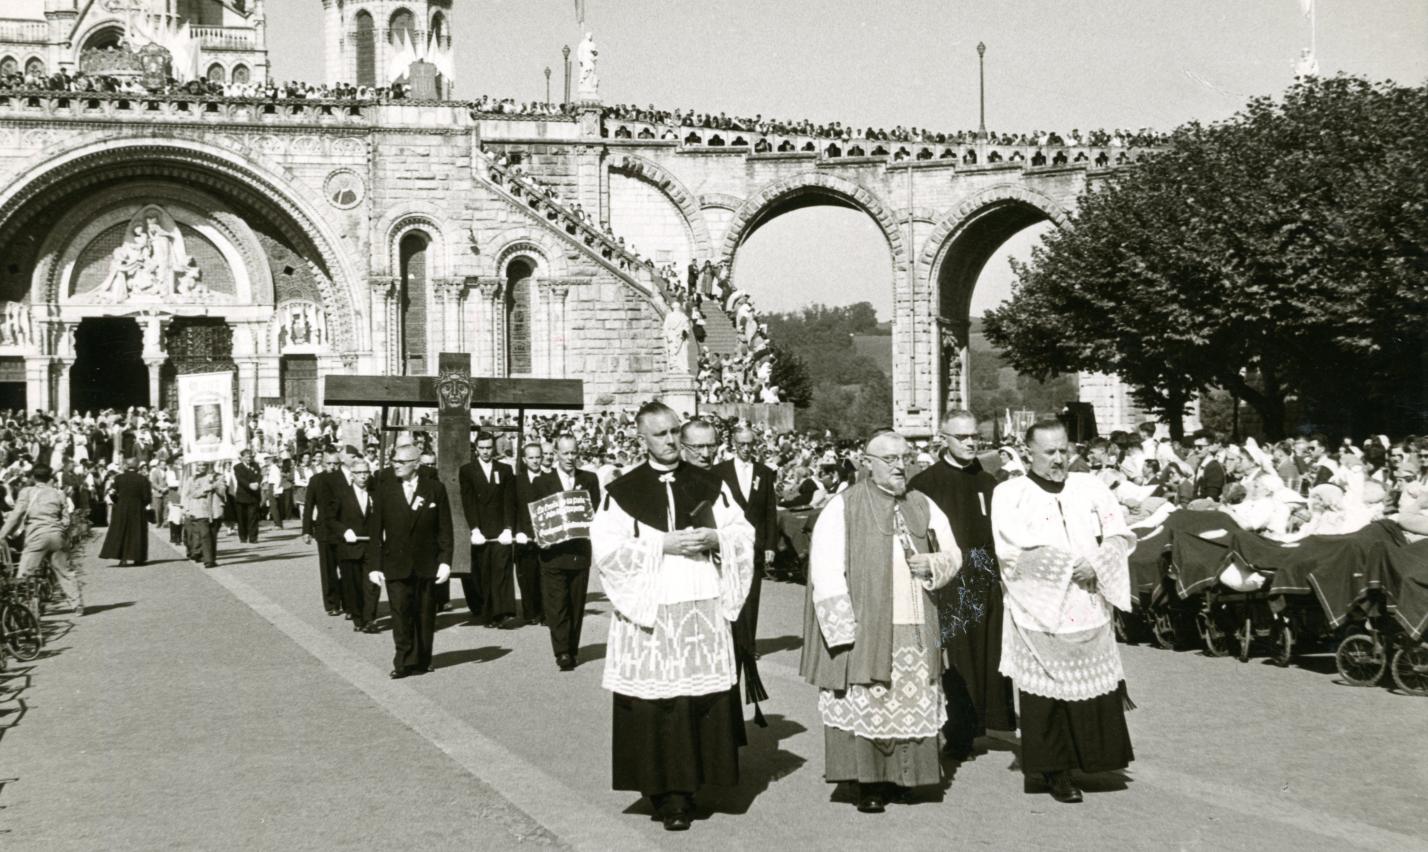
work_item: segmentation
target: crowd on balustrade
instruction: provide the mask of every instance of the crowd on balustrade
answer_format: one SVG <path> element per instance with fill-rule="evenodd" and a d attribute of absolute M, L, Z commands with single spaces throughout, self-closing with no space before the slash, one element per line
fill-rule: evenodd
<path fill-rule="evenodd" d="M 405 99 L 408 92 L 404 84 L 397 83 L 387 86 L 357 86 L 341 83 L 331 85 L 296 81 L 281 82 L 277 81 L 261 82 L 223 81 L 195 78 L 182 82 L 171 78 L 158 90 L 145 86 L 142 78 L 88 73 L 63 69 L 55 73 L 14 72 L 0 76 L 0 91 L 43 91 L 50 92 L 145 95 L 184 95 L 199 97 L 278 101 L 287 100 L 339 100 L 381 102 Z"/>
<path fill-rule="evenodd" d="M 687 110 L 666 110 L 622 104 L 606 107 L 603 114 L 607 120 L 638 122 L 664 128 L 663 139 L 679 139 L 686 130 L 713 130 L 788 137 L 808 137 L 845 141 L 862 140 L 911 144 L 970 144 L 982 140 L 982 135 L 976 130 L 941 132 L 925 128 L 897 126 L 891 129 L 867 128 L 862 130 L 839 122 L 817 123 L 809 120 L 789 121 L 767 118 L 760 114 L 752 117 L 740 117 Z M 1017 134 L 991 132 L 985 140 L 997 145 L 1050 147 L 1077 146 L 1124 148 L 1149 147 L 1165 143 L 1166 136 L 1147 127 L 1136 130 L 1119 129 L 1082 131 L 1077 128 L 1065 133 L 1041 130 Z"/>

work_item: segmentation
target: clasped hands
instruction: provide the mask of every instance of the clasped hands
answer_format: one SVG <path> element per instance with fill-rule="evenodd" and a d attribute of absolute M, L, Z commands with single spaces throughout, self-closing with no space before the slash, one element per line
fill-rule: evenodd
<path fill-rule="evenodd" d="M 710 528 L 690 528 L 665 533 L 663 543 L 663 553 L 673 555 L 679 555 L 691 558 L 696 557 L 700 554 L 718 548 L 719 544 L 718 531 Z"/>
<path fill-rule="evenodd" d="M 1096 583 L 1096 576 L 1094 568 L 1086 558 L 1082 557 L 1074 564 L 1071 577 L 1073 582 L 1084 587 L 1089 590 L 1095 587 Z"/>
<path fill-rule="evenodd" d="M 504 545 L 509 545 L 519 540 L 518 536 L 513 536 L 509 529 L 504 529 L 496 539 L 497 543 Z M 479 529 L 473 528 L 471 531 L 470 541 L 473 546 L 477 546 L 485 544 L 489 541 Z M 524 538 L 524 533 L 520 535 Z"/>
<path fill-rule="evenodd" d="M 449 578 L 451 569 L 449 564 L 443 563 L 438 566 L 435 581 L 436 584 L 443 584 L 447 582 Z M 373 571 L 368 573 L 370 582 L 376 585 L 385 585 L 385 580 L 384 574 L 380 571 Z"/>
<path fill-rule="evenodd" d="M 927 581 L 932 579 L 931 554 L 927 553 L 917 553 L 906 559 L 913 578 L 923 581 Z"/>

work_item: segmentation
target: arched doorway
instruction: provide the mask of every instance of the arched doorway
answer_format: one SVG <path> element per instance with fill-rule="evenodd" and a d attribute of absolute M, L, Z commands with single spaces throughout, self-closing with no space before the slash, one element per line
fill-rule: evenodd
<path fill-rule="evenodd" d="M 107 408 L 122 410 L 130 406 L 150 406 L 148 369 L 142 359 L 144 347 L 140 325 L 131 317 L 94 317 L 81 320 L 75 334 L 76 359 L 70 373 L 71 411 L 95 411 Z"/>
<path fill-rule="evenodd" d="M 533 263 L 525 258 L 516 258 L 508 265 L 505 286 L 505 340 L 506 344 L 505 361 L 508 375 L 528 375 L 533 371 L 532 344 L 532 287 L 535 268 Z"/>
<path fill-rule="evenodd" d="M 102 27 L 96 30 L 87 37 L 83 45 L 82 49 L 86 51 L 91 50 L 111 50 L 119 48 L 124 38 L 124 28 L 118 25 Z"/>
<path fill-rule="evenodd" d="M 404 235 L 399 244 L 401 290 L 400 294 L 401 348 L 405 375 L 424 375 L 427 371 L 427 317 L 430 238 L 425 233 L 414 231 Z"/>

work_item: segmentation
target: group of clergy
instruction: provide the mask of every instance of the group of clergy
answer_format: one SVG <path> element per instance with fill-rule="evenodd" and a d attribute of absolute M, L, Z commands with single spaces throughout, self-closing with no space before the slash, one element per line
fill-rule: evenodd
<path fill-rule="evenodd" d="M 1049 792 L 1058 802 L 1082 801 L 1070 773 L 1123 770 L 1134 759 L 1123 712 L 1129 704 L 1113 630 L 1113 609 L 1130 609 L 1128 556 L 1135 542 L 1109 489 L 1091 475 L 1068 473 L 1068 435 L 1058 420 L 1038 421 L 1025 435 L 1031 458 L 1030 474 L 999 485 L 976 461 L 977 421 L 969 412 L 955 411 L 940 424 L 946 455 L 909 483 L 905 470 L 914 458 L 904 437 L 890 430 L 871 435 L 863 449 L 864 476 L 825 505 L 812 533 L 801 675 L 819 689 L 818 705 L 824 728 L 826 781 L 852 784 L 858 811 L 876 813 L 943 781 L 942 755 L 962 761 L 985 731 L 1017 729 L 1014 691 L 1020 698 L 1021 764 L 1027 792 Z M 711 466 L 718 431 L 654 401 L 636 415 L 649 460 L 610 485 L 592 526 L 593 559 L 614 609 L 602 683 L 613 695 L 613 788 L 643 793 L 668 831 L 689 829 L 698 788 L 738 781 L 738 748 L 746 742 L 737 686 L 743 676 L 748 700 L 764 698 L 752 647 L 760 562 L 771 560 L 774 506 L 756 497 L 773 472 L 751 460 L 734 433 L 735 459 Z"/>
<path fill-rule="evenodd" d="M 1127 558 L 1135 542 L 1109 489 L 1090 474 L 1070 473 L 1066 430 L 1055 420 L 1034 423 L 1026 435 L 1031 471 L 999 485 L 977 462 L 975 416 L 957 410 L 941 423 L 944 456 L 908 482 L 909 442 L 893 430 L 877 432 L 864 443 L 860 481 L 830 499 L 814 525 L 800 674 L 818 689 L 829 783 L 851 785 L 858 810 L 870 814 L 943 783 L 942 757 L 966 760 L 987 730 L 1021 731 L 1020 763 L 1028 792 L 1048 791 L 1059 802 L 1082 800 L 1070 773 L 1123 770 L 1133 757 L 1123 711 L 1129 703 L 1113 631 L 1113 610 L 1131 606 Z M 613 610 L 601 684 L 613 694 L 612 786 L 644 795 L 668 831 L 689 829 L 699 788 L 739 783 L 739 748 L 747 742 L 739 685 L 754 705 L 768 697 L 758 675 L 755 650 L 760 577 L 772 558 L 778 527 L 773 471 L 752 459 L 757 436 L 745 429 L 733 432 L 734 457 L 716 466 L 717 428 L 652 401 L 635 418 L 648 458 L 604 489 L 593 474 L 576 469 L 576 439 L 558 438 L 555 470 L 540 475 L 541 447 L 523 447 L 524 473 L 495 460 L 492 436 L 478 435 L 475 458 L 458 475 L 462 510 L 471 528 L 472 574 L 461 579 L 470 612 L 488 626 L 506 626 L 515 618 L 515 585 L 520 584 L 525 620 L 547 622 L 557 666 L 566 672 L 575 666 L 590 570 L 596 569 Z M 314 517 L 304 528 L 320 530 L 325 600 L 330 577 L 357 629 L 371 629 L 379 583 L 388 589 L 395 648 L 392 678 L 430 672 L 435 615 L 450 575 L 453 528 L 446 489 L 414 445 L 397 447 L 391 467 L 373 476 L 360 456 L 328 457 L 329 472 L 308 485 Z M 533 546 L 529 500 L 582 489 L 596 508 L 588 537 L 549 547 Z"/>

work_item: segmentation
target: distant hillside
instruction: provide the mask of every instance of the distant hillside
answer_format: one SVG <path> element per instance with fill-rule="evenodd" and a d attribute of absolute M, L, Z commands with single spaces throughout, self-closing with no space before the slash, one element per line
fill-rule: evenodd
<path fill-rule="evenodd" d="M 858 334 L 853 336 L 854 350 L 860 355 L 866 356 L 876 365 L 878 369 L 891 379 L 892 373 L 892 338 L 890 334 Z"/>

